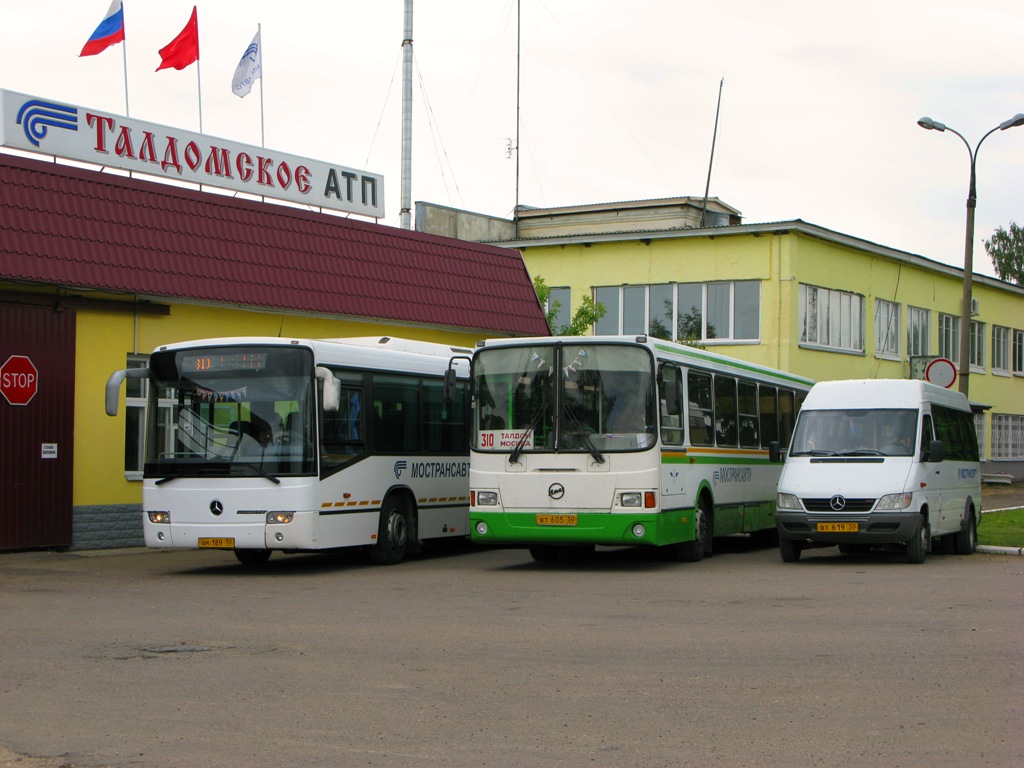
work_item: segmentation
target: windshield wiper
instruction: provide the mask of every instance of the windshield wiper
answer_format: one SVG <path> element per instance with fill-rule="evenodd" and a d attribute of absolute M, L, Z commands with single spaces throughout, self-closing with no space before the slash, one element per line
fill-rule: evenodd
<path fill-rule="evenodd" d="M 563 408 L 563 411 L 577 431 L 573 432 L 567 432 L 565 436 L 578 436 L 582 437 L 582 441 L 590 454 L 597 463 L 601 464 L 605 461 L 604 457 L 593 443 L 579 418 L 575 414 L 570 408 Z"/>
<path fill-rule="evenodd" d="M 888 455 L 873 449 L 858 449 L 856 450 L 844 452 L 838 455 L 845 456 L 883 456 Z"/>
<path fill-rule="evenodd" d="M 232 464 L 232 467 L 244 467 L 252 471 L 252 472 L 269 480 L 275 484 L 280 484 L 280 479 L 266 471 L 260 466 L 247 462 L 238 462 Z"/>
<path fill-rule="evenodd" d="M 839 454 L 834 451 L 817 449 L 816 450 L 802 451 L 795 451 L 790 453 L 790 456 L 796 457 L 797 456 L 838 456 Z"/>

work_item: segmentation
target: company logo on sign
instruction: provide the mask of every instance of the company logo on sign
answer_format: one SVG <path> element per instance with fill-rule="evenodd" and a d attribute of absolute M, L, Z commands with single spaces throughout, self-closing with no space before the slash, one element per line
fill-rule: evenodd
<path fill-rule="evenodd" d="M 49 127 L 55 127 L 74 131 L 78 131 L 78 110 L 72 107 L 43 101 L 33 100 L 24 103 L 18 113 L 17 123 L 23 126 L 23 130 L 28 140 L 36 147 L 40 146 L 40 141 L 45 138 Z"/>
<path fill-rule="evenodd" d="M 713 481 L 715 485 L 722 483 L 746 483 L 751 481 L 752 472 L 749 467 L 738 468 L 736 467 L 724 467 L 713 471 Z"/>
<path fill-rule="evenodd" d="M 0 145 L 113 168 L 226 189 L 377 218 L 384 217 L 383 176 L 197 133 L 0 89 Z"/>

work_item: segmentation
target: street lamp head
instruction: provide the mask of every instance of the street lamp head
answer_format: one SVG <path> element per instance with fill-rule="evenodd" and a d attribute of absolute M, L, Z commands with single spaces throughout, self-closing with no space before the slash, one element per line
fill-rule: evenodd
<path fill-rule="evenodd" d="M 939 122 L 935 121 L 929 117 L 922 117 L 916 122 L 919 126 L 927 130 L 936 130 L 942 132 L 946 130 L 946 126 Z"/>
<path fill-rule="evenodd" d="M 1018 127 L 1024 124 L 1024 113 L 1018 113 L 1013 117 L 1005 121 L 999 125 L 999 130 L 1005 130 L 1012 127 Z"/>

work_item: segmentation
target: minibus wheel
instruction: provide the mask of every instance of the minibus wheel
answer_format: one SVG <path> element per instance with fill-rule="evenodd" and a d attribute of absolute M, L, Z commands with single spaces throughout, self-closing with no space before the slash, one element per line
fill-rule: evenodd
<path fill-rule="evenodd" d="M 785 562 L 789 563 L 799 561 L 802 551 L 801 542 L 791 539 L 779 538 L 779 550 L 781 559 Z"/>
<path fill-rule="evenodd" d="M 956 535 L 954 541 L 954 550 L 956 554 L 967 555 L 974 553 L 976 551 L 977 539 L 977 523 L 973 508 L 968 514 L 965 525 Z"/>
<path fill-rule="evenodd" d="M 918 530 L 912 539 L 908 540 L 906 547 L 906 556 L 909 563 L 916 564 L 924 563 L 929 548 L 930 540 L 930 530 L 926 520 L 922 517 Z"/>

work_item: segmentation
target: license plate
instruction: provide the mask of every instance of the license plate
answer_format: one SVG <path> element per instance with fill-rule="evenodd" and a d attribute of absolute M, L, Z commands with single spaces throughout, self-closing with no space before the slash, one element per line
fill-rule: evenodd
<path fill-rule="evenodd" d="M 578 516 L 575 514 L 538 514 L 536 517 L 536 524 L 543 526 L 576 526 L 578 522 Z"/>
<path fill-rule="evenodd" d="M 855 533 L 859 531 L 859 524 L 856 522 L 819 522 L 817 525 L 817 532 L 822 533 Z"/>
<path fill-rule="evenodd" d="M 198 538 L 198 544 L 199 548 L 233 549 L 235 545 L 235 538 L 221 538 Z"/>

